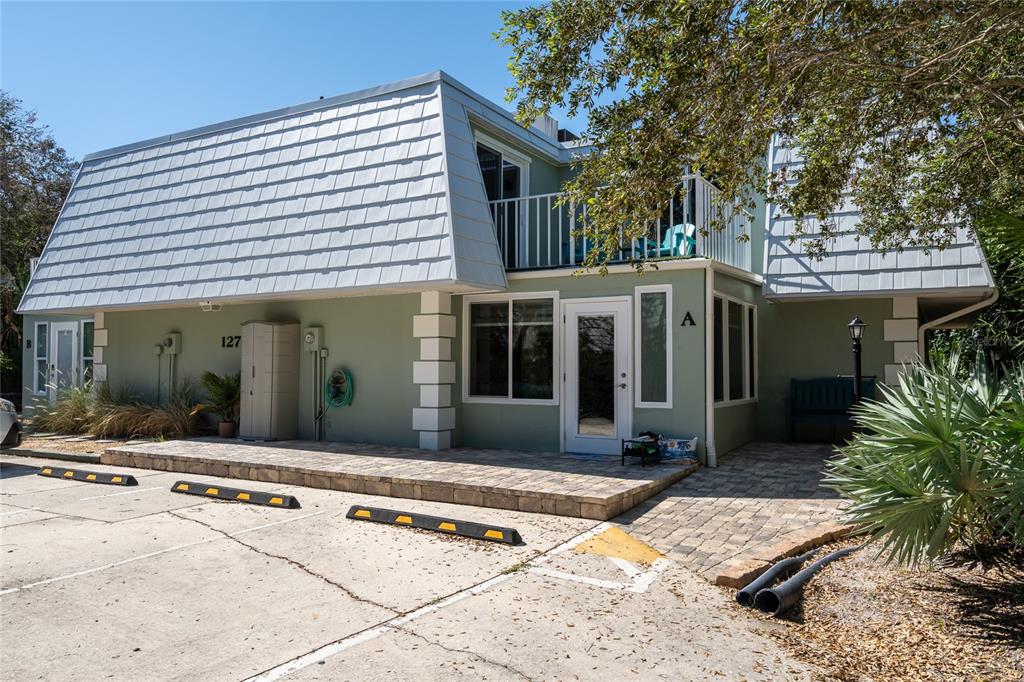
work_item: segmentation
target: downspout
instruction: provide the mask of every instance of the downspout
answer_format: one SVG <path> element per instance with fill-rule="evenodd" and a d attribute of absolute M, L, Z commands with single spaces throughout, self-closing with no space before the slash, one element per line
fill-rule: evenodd
<path fill-rule="evenodd" d="M 706 415 L 705 434 L 705 465 L 712 468 L 717 467 L 716 453 L 714 439 L 714 293 L 714 271 L 709 260 L 705 267 L 705 411 Z"/>
<path fill-rule="evenodd" d="M 992 296 L 954 312 L 926 323 L 919 326 L 918 333 L 918 353 L 921 360 L 925 361 L 925 338 L 926 332 L 965 315 L 987 307 L 995 303 L 999 296 L 999 292 L 996 288 Z"/>

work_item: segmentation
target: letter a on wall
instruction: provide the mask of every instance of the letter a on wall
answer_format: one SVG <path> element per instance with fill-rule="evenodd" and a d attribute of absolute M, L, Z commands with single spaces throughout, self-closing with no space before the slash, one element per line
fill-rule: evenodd
<path fill-rule="evenodd" d="M 681 324 L 681 326 L 696 326 L 696 323 L 691 313 L 688 310 L 685 314 Z"/>

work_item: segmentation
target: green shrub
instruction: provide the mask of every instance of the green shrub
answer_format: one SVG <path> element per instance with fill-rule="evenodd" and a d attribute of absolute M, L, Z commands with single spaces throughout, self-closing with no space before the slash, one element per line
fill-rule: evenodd
<path fill-rule="evenodd" d="M 211 413 L 222 421 L 232 421 L 237 419 L 240 400 L 240 373 L 221 375 L 206 371 L 200 379 L 208 395 L 201 408 Z"/>
<path fill-rule="evenodd" d="M 979 552 L 1003 545 L 1024 549 L 1024 370 L 1019 366 L 1011 369 L 999 380 L 979 362 L 973 372 L 960 372 L 958 357 L 933 368 L 918 364 L 905 368 L 898 389 L 881 387 L 881 399 L 854 408 L 855 418 L 861 429 L 827 466 L 826 483 L 848 501 L 847 515 L 881 545 L 881 553 L 897 563 L 912 565 L 924 559 L 935 559 L 957 548 Z"/>

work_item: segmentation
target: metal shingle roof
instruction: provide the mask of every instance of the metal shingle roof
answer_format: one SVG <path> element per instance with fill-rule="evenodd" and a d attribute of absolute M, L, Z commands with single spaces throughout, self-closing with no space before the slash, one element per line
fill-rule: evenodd
<path fill-rule="evenodd" d="M 399 83 L 122 147 L 86 157 L 25 293 L 18 311 L 33 313 L 331 293 L 360 288 L 502 288 L 507 284 L 480 177 L 452 179 L 451 168 L 476 159 L 464 88 L 439 72 Z"/>
<path fill-rule="evenodd" d="M 768 298 L 810 298 L 835 295 L 886 295 L 914 293 L 924 295 L 963 289 L 988 290 L 994 289 L 994 282 L 981 249 L 963 227 L 958 228 L 955 242 L 943 250 L 909 246 L 901 252 L 879 253 L 871 249 L 868 239 L 857 239 L 856 226 L 859 221 L 859 210 L 848 197 L 843 205 L 830 215 L 838 229 L 837 239 L 829 248 L 829 254 L 820 261 L 808 257 L 804 252 L 800 236 L 791 244 L 796 220 L 773 204 L 767 205 L 767 221 L 764 278 L 764 295 Z M 769 149 L 769 162 L 773 172 L 785 167 L 798 167 L 803 163 L 799 151 L 777 138 Z M 808 234 L 815 233 L 815 219 L 809 219 L 806 224 Z"/>

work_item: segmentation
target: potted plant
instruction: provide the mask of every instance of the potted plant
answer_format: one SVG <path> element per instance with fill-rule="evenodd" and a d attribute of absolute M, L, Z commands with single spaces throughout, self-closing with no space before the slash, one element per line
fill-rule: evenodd
<path fill-rule="evenodd" d="M 208 371 L 203 374 L 201 380 L 207 394 L 207 400 L 202 407 L 219 418 L 218 429 L 221 438 L 234 438 L 236 433 L 236 421 L 240 400 L 240 373 L 220 375 Z"/>

